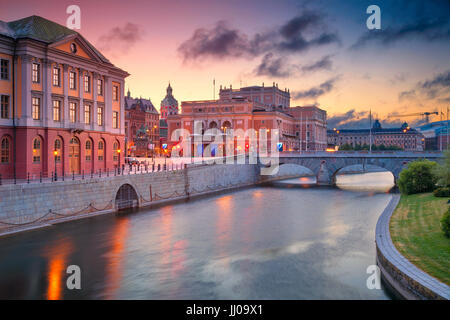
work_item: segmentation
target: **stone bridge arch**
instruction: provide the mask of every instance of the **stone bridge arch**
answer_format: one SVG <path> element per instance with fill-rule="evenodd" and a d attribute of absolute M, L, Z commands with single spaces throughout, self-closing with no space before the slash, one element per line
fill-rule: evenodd
<path fill-rule="evenodd" d="M 118 210 L 139 207 L 139 199 L 138 194 L 136 190 L 132 185 L 128 183 L 123 183 L 118 189 L 115 194 L 115 208 Z"/>
<path fill-rule="evenodd" d="M 391 173 L 395 184 L 396 178 L 395 173 L 385 168 L 375 165 L 369 164 L 365 164 L 364 166 L 361 164 L 355 164 L 353 165 L 349 165 L 339 169 L 332 174 L 331 178 L 331 182 L 334 186 L 336 184 L 336 180 L 338 175 L 343 174 L 354 174 L 365 173 L 382 172 L 386 172 Z"/>

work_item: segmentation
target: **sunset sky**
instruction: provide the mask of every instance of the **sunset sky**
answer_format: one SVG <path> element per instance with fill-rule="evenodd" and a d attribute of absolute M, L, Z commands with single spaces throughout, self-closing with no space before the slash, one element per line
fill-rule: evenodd
<path fill-rule="evenodd" d="M 280 88 L 290 88 L 293 106 L 316 104 L 328 112 L 329 126 L 350 127 L 367 126 L 367 112 L 371 108 L 374 115 L 396 126 L 399 120 L 413 124 L 419 120 L 412 117 L 396 118 L 394 114 L 408 114 L 417 112 L 446 110 L 450 103 L 450 2 L 445 0 L 366 1 L 362 0 L 309 1 L 289 0 L 134 0 L 70 1 L 0 0 L 0 20 L 10 21 L 33 15 L 38 15 L 65 25 L 68 16 L 66 9 L 68 5 L 77 4 L 81 9 L 81 30 L 77 30 L 104 54 L 113 63 L 131 74 L 126 81 L 126 91 L 129 87 L 133 96 L 149 97 L 158 109 L 168 83 L 172 85 L 177 101 L 213 99 L 213 79 L 216 79 L 216 98 L 221 84 L 234 87 L 277 83 Z M 381 9 L 381 30 L 368 30 L 366 26 L 366 7 L 376 3 Z M 436 116 L 431 120 L 441 120 Z"/>

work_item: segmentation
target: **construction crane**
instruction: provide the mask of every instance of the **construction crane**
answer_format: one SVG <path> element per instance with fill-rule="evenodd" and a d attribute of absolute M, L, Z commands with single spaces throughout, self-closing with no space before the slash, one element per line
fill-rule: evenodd
<path fill-rule="evenodd" d="M 432 115 L 439 115 L 439 112 L 435 111 L 433 112 L 422 112 L 409 114 L 399 115 L 393 115 L 390 117 L 401 117 L 418 116 L 424 116 L 425 118 L 426 123 L 429 123 L 429 116 Z"/>

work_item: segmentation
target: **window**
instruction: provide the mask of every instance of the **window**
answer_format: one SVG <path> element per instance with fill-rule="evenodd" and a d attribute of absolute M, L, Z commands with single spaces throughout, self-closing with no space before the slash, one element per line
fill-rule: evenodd
<path fill-rule="evenodd" d="M 0 70 L 0 79 L 3 80 L 8 80 L 9 78 L 9 60 L 4 59 L 0 59 L 0 63 L 1 67 Z"/>
<path fill-rule="evenodd" d="M 40 118 L 40 98 L 34 97 L 32 99 L 32 118 L 35 120 L 39 120 Z"/>
<path fill-rule="evenodd" d="M 40 81 L 40 64 L 36 63 L 33 63 L 32 66 L 32 82 L 37 83 L 41 82 Z"/>
<path fill-rule="evenodd" d="M 39 163 L 41 159 L 41 143 L 40 138 L 35 138 L 33 142 L 33 162 L 35 163 Z"/>
<path fill-rule="evenodd" d="M 75 102 L 70 102 L 69 105 L 69 119 L 72 123 L 76 122 L 77 116 L 76 118 L 76 114 L 77 106 Z"/>
<path fill-rule="evenodd" d="M 115 85 L 113 87 L 113 101 L 118 101 L 119 99 L 119 87 Z"/>
<path fill-rule="evenodd" d="M 59 100 L 53 100 L 53 120 L 59 122 L 61 119 L 61 101 Z"/>
<path fill-rule="evenodd" d="M 103 126 L 103 107 L 98 107 L 97 110 L 97 122 L 98 126 Z"/>
<path fill-rule="evenodd" d="M 114 142 L 113 147 L 113 161 L 118 161 L 119 149 L 118 151 L 119 147 L 118 142 Z"/>
<path fill-rule="evenodd" d="M 84 92 L 88 93 L 90 92 L 91 84 L 91 77 L 87 74 L 85 74 L 84 79 Z"/>
<path fill-rule="evenodd" d="M 119 112 L 115 111 L 113 113 L 113 128 L 117 129 L 118 127 L 119 129 L 118 120 L 119 120 L 118 117 L 119 119 L 118 113 Z"/>
<path fill-rule="evenodd" d="M 2 95 L 1 98 L 1 115 L 0 113 L 1 118 L 5 119 L 9 118 L 9 96 L 5 95 Z"/>
<path fill-rule="evenodd" d="M 72 90 L 76 90 L 76 72 L 72 71 L 69 74 L 69 88 Z"/>
<path fill-rule="evenodd" d="M 87 140 L 86 143 L 86 153 L 85 151 L 86 156 L 86 160 L 89 161 L 91 160 L 92 150 L 92 144 L 90 140 Z"/>
<path fill-rule="evenodd" d="M 1 147 L 0 162 L 3 163 L 9 163 L 10 161 L 10 139 L 7 137 L 3 137 L 1 141 Z"/>
<path fill-rule="evenodd" d="M 60 77 L 60 68 L 58 67 L 54 67 L 53 70 L 53 86 L 60 86 L 61 82 L 59 81 L 61 80 Z"/>
<path fill-rule="evenodd" d="M 99 96 L 103 96 L 103 81 L 102 79 L 98 79 L 97 82 L 97 93 Z"/>
<path fill-rule="evenodd" d="M 98 146 L 98 160 L 103 161 L 104 157 L 104 143 L 103 141 L 99 141 Z"/>
<path fill-rule="evenodd" d="M 60 161 L 61 163 L 61 148 L 62 144 L 60 139 L 58 137 L 55 141 L 54 146 L 54 152 L 55 152 L 54 156 L 55 162 L 59 163 Z"/>
<path fill-rule="evenodd" d="M 84 116 L 85 124 L 90 124 L 91 120 L 91 106 L 89 105 L 85 105 L 84 110 Z"/>

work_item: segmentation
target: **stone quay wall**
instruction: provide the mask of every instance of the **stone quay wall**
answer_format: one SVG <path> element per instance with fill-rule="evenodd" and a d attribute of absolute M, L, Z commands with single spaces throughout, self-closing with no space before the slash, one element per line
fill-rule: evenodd
<path fill-rule="evenodd" d="M 392 241 L 389 230 L 389 225 L 390 219 L 400 199 L 400 195 L 394 194 L 390 202 L 381 215 L 377 223 L 376 230 L 376 260 L 381 272 L 381 277 L 384 282 L 395 294 L 401 298 L 411 300 L 448 300 L 450 297 L 450 288 L 445 284 L 432 277 L 415 266 L 400 253 L 395 247 Z"/>
<path fill-rule="evenodd" d="M 131 185 L 137 193 L 139 207 L 145 207 L 198 196 L 221 191 L 249 186 L 269 181 L 297 176 L 301 173 L 295 168 L 285 168 L 282 174 L 271 176 L 260 176 L 260 169 L 257 165 L 241 164 L 228 165 L 222 164 L 194 164 L 181 170 L 156 172 L 104 177 L 95 177 L 82 180 L 71 180 L 41 183 L 18 184 L 0 185 L 0 235 L 47 226 L 56 223 L 117 211 L 115 200 L 119 188 L 125 184 Z"/>

